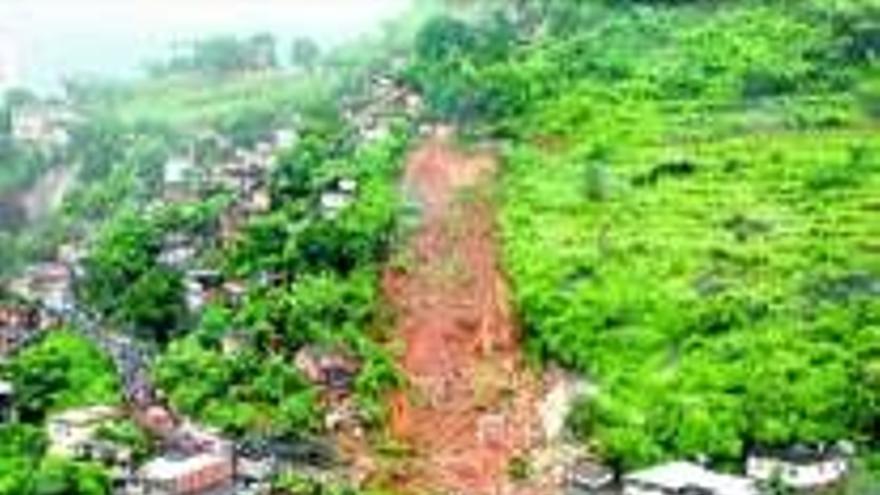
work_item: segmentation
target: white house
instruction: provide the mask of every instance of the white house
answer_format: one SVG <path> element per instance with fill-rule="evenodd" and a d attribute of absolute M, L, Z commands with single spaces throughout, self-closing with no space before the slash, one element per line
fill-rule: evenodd
<path fill-rule="evenodd" d="M 746 478 L 713 472 L 699 465 L 686 462 L 673 462 L 626 475 L 623 480 L 623 495 L 758 495 L 759 491 L 754 481 Z"/>
<path fill-rule="evenodd" d="M 352 195 L 343 192 L 335 191 L 328 191 L 323 193 L 322 192 L 320 199 L 321 209 L 325 218 L 331 219 L 336 217 L 339 213 L 350 205 L 353 201 Z"/>
<path fill-rule="evenodd" d="M 166 162 L 164 166 L 164 190 L 166 199 L 173 201 L 186 199 L 192 191 L 192 175 L 195 169 L 195 163 L 191 158 L 184 156 L 172 156 Z"/>
<path fill-rule="evenodd" d="M 3 423 L 12 420 L 13 412 L 14 388 L 13 384 L 9 382 L 0 380 L 0 423 Z"/>
<path fill-rule="evenodd" d="M 69 267 L 61 263 L 41 263 L 29 267 L 24 277 L 17 281 L 12 289 L 20 296 L 28 300 L 40 301 L 45 308 L 57 312 L 65 312 L 73 308 L 74 302 L 72 287 L 72 272 Z"/>
<path fill-rule="evenodd" d="M 609 468 L 588 460 L 580 460 L 567 468 L 565 475 L 565 481 L 571 495 L 594 495 L 602 493 L 607 493 L 612 488 L 615 479 L 614 472 Z"/>
<path fill-rule="evenodd" d="M 849 471 L 849 458 L 851 449 L 844 445 L 829 448 L 817 447 L 812 448 L 800 445 L 782 451 L 762 452 L 755 451 L 748 457 L 746 470 L 749 477 L 762 482 L 767 482 L 777 477 L 786 485 L 797 490 L 811 490 L 826 487 L 839 483 L 844 480 Z"/>
<path fill-rule="evenodd" d="M 289 148 L 296 144 L 298 137 L 297 132 L 293 129 L 277 129 L 274 134 L 274 142 L 276 147 L 283 149 Z"/>
<path fill-rule="evenodd" d="M 75 456 L 83 446 L 89 442 L 95 432 L 102 424 L 122 416 L 121 411 L 115 407 L 98 405 L 84 408 L 69 410 L 49 417 L 47 424 L 47 432 L 50 442 L 49 452 L 54 455 L 65 456 Z"/>

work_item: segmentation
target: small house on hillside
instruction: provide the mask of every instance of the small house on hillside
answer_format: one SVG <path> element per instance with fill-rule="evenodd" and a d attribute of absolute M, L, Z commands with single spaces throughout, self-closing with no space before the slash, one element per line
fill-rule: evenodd
<path fill-rule="evenodd" d="M 66 148 L 70 143 L 71 137 L 67 128 L 78 119 L 75 113 L 63 104 L 42 102 L 24 105 L 14 109 L 11 113 L 10 118 L 11 134 L 14 141 L 47 148 Z"/>
<path fill-rule="evenodd" d="M 603 495 L 610 494 L 615 480 L 615 476 L 613 471 L 607 467 L 587 459 L 583 459 L 576 462 L 570 466 L 565 474 L 565 480 L 568 490 L 568 495 Z"/>
<path fill-rule="evenodd" d="M 185 298 L 187 309 L 191 312 L 196 312 L 200 311 L 222 285 L 222 276 L 219 272 L 212 270 L 194 270 L 186 271 L 184 278 Z"/>
<path fill-rule="evenodd" d="M 327 219 L 334 219 L 344 210 L 355 201 L 358 188 L 358 184 L 356 180 L 347 178 L 343 178 L 335 181 L 331 186 L 320 195 L 320 208 L 323 216 Z"/>
<path fill-rule="evenodd" d="M 348 392 L 359 369 L 358 363 L 342 353 L 330 351 L 313 346 L 305 346 L 297 352 L 294 363 L 298 371 L 304 375 L 310 382 L 323 387 L 328 391 L 335 393 L 344 394 Z"/>
<path fill-rule="evenodd" d="M 275 131 L 273 137 L 274 145 L 276 149 L 285 149 L 293 147 L 296 143 L 298 139 L 298 133 L 293 129 L 286 129 L 279 129 Z"/>
<path fill-rule="evenodd" d="M 24 304 L 18 304 L 9 303 L 5 304 L 0 304 L 0 328 L 37 328 L 39 325 L 39 314 L 36 308 L 28 306 Z"/>
<path fill-rule="evenodd" d="M 183 268 L 193 260 L 197 254 L 197 250 L 194 239 L 187 235 L 179 233 L 173 233 L 165 236 L 158 258 L 159 263 L 178 269 Z"/>
<path fill-rule="evenodd" d="M 211 453 L 204 453 L 191 456 L 168 456 L 154 459 L 141 468 L 139 476 L 144 489 L 144 493 L 151 495 L 196 495 L 218 493 L 229 493 L 223 491 L 232 489 L 234 478 L 234 470 L 232 461 L 229 457 Z"/>
<path fill-rule="evenodd" d="M 850 460 L 854 449 L 845 442 L 831 447 L 798 445 L 782 450 L 757 450 L 748 457 L 746 469 L 748 476 L 762 482 L 767 482 L 777 477 L 787 486 L 800 490 L 812 490 L 824 488 L 840 483 L 848 476 Z"/>
<path fill-rule="evenodd" d="M 177 202 L 189 200 L 195 192 L 195 179 L 196 167 L 194 162 L 189 156 L 176 155 L 169 158 L 164 165 L 163 186 L 164 196 L 167 201 Z"/>
<path fill-rule="evenodd" d="M 72 286 L 72 271 L 68 266 L 61 263 L 48 262 L 35 265 L 28 268 L 23 276 L 10 284 L 10 291 L 25 300 L 41 303 L 44 308 L 57 313 L 63 313 L 72 309 L 74 305 Z"/>
<path fill-rule="evenodd" d="M 623 480 L 623 495 L 758 495 L 759 491 L 754 481 L 743 477 L 717 473 L 696 464 L 685 462 L 673 462 L 626 475 Z"/>

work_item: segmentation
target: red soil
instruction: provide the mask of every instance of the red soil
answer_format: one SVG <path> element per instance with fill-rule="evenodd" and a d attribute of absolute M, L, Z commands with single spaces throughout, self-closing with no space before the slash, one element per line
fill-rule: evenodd
<path fill-rule="evenodd" d="M 422 206 L 422 225 L 410 241 L 408 263 L 402 268 L 389 268 L 384 277 L 385 293 L 398 312 L 398 333 L 406 345 L 400 364 L 410 382 L 408 390 L 393 397 L 392 433 L 415 452 L 395 481 L 395 488 L 405 493 L 518 494 L 546 493 L 544 489 L 513 484 L 507 470 L 512 459 L 532 449 L 541 439 L 536 407 L 542 392 L 542 383 L 523 366 L 518 340 L 519 333 L 509 307 L 505 281 L 498 267 L 493 206 L 487 192 L 497 164 L 490 154 L 460 154 L 442 137 L 435 137 L 413 153 L 408 162 L 403 185 Z"/>

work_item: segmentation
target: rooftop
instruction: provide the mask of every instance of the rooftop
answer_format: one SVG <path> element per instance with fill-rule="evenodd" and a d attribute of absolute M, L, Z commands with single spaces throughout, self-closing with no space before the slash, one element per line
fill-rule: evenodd
<path fill-rule="evenodd" d="M 741 477 L 713 472 L 699 465 L 687 462 L 673 462 L 630 474 L 623 479 L 628 483 L 636 483 L 673 490 L 682 490 L 688 488 L 699 488 L 708 490 L 719 495 L 754 495 L 758 493 L 752 480 Z"/>
<path fill-rule="evenodd" d="M 152 480 L 173 480 L 221 463 L 227 462 L 227 459 L 214 454 L 200 454 L 195 456 L 185 457 L 160 457 L 153 460 L 142 467 L 142 475 L 146 478 Z"/>

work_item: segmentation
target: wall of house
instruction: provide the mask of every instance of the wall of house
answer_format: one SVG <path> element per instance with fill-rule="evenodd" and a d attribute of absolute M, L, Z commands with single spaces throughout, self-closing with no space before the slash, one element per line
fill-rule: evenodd
<path fill-rule="evenodd" d="M 768 458 L 751 458 L 747 464 L 747 470 L 749 477 L 764 481 L 772 479 L 778 473 L 784 483 L 795 488 L 810 488 L 830 485 L 840 481 L 846 474 L 848 470 L 847 462 L 843 459 L 836 458 L 808 464 L 796 464 Z"/>

